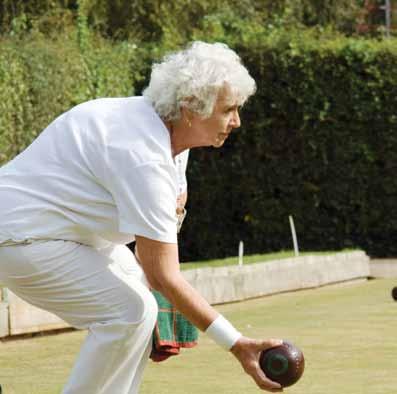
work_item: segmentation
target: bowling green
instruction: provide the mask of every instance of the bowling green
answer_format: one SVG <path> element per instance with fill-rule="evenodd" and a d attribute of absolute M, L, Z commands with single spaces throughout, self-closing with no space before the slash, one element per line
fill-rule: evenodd
<path fill-rule="evenodd" d="M 397 390 L 397 302 L 393 301 L 390 294 L 392 287 L 397 286 L 397 278 L 393 280 L 375 280 L 282 294 L 217 307 L 219 311 L 235 323 L 238 328 L 248 336 L 257 337 L 280 337 L 289 339 L 302 349 L 306 358 L 306 370 L 301 380 L 294 386 L 285 390 L 286 393 L 303 394 L 395 394 Z M 0 342 L 0 383 L 5 394 L 51 394 L 60 393 L 84 337 L 85 331 L 76 331 Z M 245 375 L 231 354 L 225 352 L 201 334 L 199 347 L 183 351 L 181 355 L 159 364 L 150 363 L 142 385 L 141 394 L 247 394 L 259 392 L 249 377 Z"/>

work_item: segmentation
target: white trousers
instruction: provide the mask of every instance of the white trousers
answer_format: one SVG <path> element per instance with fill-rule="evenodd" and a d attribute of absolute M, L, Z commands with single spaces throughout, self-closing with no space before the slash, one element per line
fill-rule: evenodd
<path fill-rule="evenodd" d="M 69 379 L 62 394 L 134 394 L 138 392 L 142 374 L 150 355 L 152 333 L 157 317 L 157 304 L 147 285 L 145 277 L 132 252 L 125 246 L 119 245 L 107 250 L 97 250 L 91 247 L 68 241 L 52 240 L 48 241 L 37 241 L 26 245 L 0 246 L 0 282 L 24 300 L 40 308 L 52 312 L 74 327 L 88 329 L 88 333 Z"/>

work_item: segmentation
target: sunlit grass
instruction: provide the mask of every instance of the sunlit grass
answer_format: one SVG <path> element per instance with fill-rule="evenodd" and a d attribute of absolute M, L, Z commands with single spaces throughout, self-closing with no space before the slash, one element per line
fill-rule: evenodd
<path fill-rule="evenodd" d="M 397 303 L 392 300 L 389 290 L 397 284 L 397 280 L 375 280 L 362 283 L 295 292 L 225 305 L 217 308 L 228 318 L 246 335 L 258 338 L 267 337 L 279 337 L 289 339 L 302 349 L 306 358 L 306 369 L 303 377 L 296 385 L 285 390 L 286 393 L 303 394 L 395 394 L 397 390 L 396 358 L 397 350 L 396 332 L 397 322 Z M 201 394 L 205 393 L 228 394 L 256 394 L 260 392 L 248 376 L 246 376 L 232 356 L 220 349 L 202 334 L 198 348 L 184 351 L 182 355 L 158 365 L 150 364 L 144 380 L 142 394 Z"/>
<path fill-rule="evenodd" d="M 192 262 L 185 262 L 181 264 L 181 269 L 184 270 L 200 268 L 207 267 L 211 267 L 230 266 L 237 265 L 239 260 L 238 256 L 231 257 L 220 259 L 207 260 Z M 243 264 L 252 264 L 261 262 L 265 262 L 284 259 L 291 258 L 295 256 L 294 250 L 288 250 L 286 251 L 282 251 L 271 253 L 264 254 L 244 255 L 243 258 Z M 340 252 L 350 252 L 354 250 L 350 249 L 345 249 L 338 251 L 312 251 L 300 252 L 298 256 L 317 255 L 325 255 L 334 254 Z"/>
<path fill-rule="evenodd" d="M 284 391 L 293 394 L 395 394 L 397 390 L 397 343 L 396 338 L 397 316 L 397 303 L 393 301 L 390 295 L 391 288 L 397 284 L 397 280 L 382 280 L 378 279 L 356 284 L 301 291 L 219 306 L 216 308 L 232 321 L 246 335 L 259 338 L 272 337 L 288 338 L 302 349 L 306 358 L 306 369 L 302 379 L 294 386 Z M 198 346 L 194 349 L 184 350 L 182 354 L 159 364 L 150 363 L 145 374 L 141 394 L 258 394 L 258 390 L 231 355 L 221 349 L 205 336 L 201 334 Z M 86 332 L 77 331 L 53 336 L 40 336 L 28 339 L 0 343 L 0 383 L 5 394 L 60 394 Z"/>

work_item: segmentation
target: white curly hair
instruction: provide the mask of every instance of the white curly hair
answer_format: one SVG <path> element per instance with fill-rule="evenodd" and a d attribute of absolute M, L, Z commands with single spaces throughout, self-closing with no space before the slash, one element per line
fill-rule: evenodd
<path fill-rule="evenodd" d="M 167 121 L 180 119 L 182 106 L 206 118 L 210 116 L 213 110 L 219 90 L 227 83 L 237 96 L 240 106 L 256 91 L 256 83 L 243 65 L 239 56 L 225 44 L 219 43 L 212 44 L 199 41 L 195 41 L 187 49 L 174 53 L 165 56 L 162 62 L 153 65 L 149 86 L 143 92 L 143 96 L 149 100 L 160 117 Z"/>

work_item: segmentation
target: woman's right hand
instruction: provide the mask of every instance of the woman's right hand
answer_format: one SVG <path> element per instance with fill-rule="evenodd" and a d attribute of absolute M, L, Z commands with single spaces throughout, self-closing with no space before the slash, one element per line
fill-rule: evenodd
<path fill-rule="evenodd" d="M 259 360 L 261 352 L 274 347 L 282 345 L 282 340 L 275 339 L 261 340 L 257 340 L 249 338 L 243 336 L 235 343 L 231 350 L 234 356 L 238 359 L 246 373 L 252 377 L 260 389 L 271 392 L 283 392 L 282 386 L 278 383 L 270 380 L 261 369 L 259 364 Z"/>

